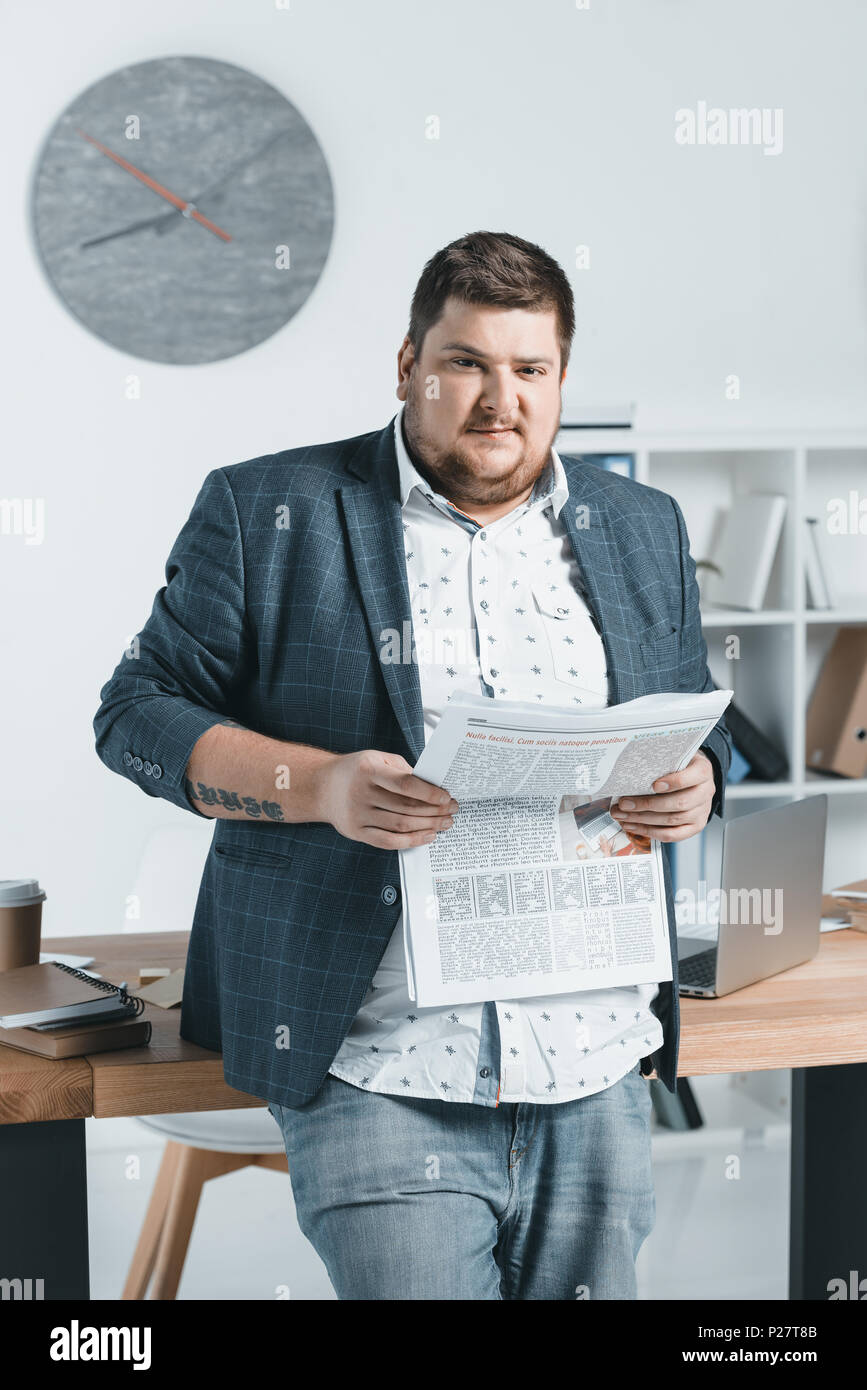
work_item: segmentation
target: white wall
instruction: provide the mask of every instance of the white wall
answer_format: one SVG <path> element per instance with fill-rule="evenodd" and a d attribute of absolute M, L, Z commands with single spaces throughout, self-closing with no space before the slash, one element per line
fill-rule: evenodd
<path fill-rule="evenodd" d="M 856 0 L 729 0 L 592 0 L 586 12 L 567 0 L 414 0 L 292 0 L 288 12 L 260 0 L 154 0 L 131 9 L 109 0 L 46 0 L 6 7 L 0 71 L 6 155 L 2 266 L 7 273 L 1 497 L 44 497 L 47 533 L 41 547 L 0 535 L 0 713 L 2 717 L 0 877 L 39 874 L 47 887 L 46 935 L 118 929 L 145 842 L 153 830 L 185 823 L 197 838 L 196 874 L 211 828 L 109 773 L 95 757 L 91 725 L 100 687 L 149 611 L 170 546 L 208 469 L 284 447 L 357 433 L 384 424 L 394 410 L 393 366 L 416 276 L 432 251 L 469 229 L 508 229 L 541 243 L 571 270 L 580 318 L 566 400 L 637 401 L 643 428 L 864 424 L 867 128 L 867 9 Z M 67 102 L 102 75 L 124 64 L 174 53 L 198 54 L 241 64 L 282 89 L 309 120 L 328 157 L 338 200 L 335 237 L 322 282 L 297 317 L 274 338 L 240 357 L 213 366 L 175 368 L 136 362 L 93 337 L 68 315 L 43 277 L 27 231 L 30 183 L 40 142 Z M 776 158 L 752 147 L 679 147 L 674 140 L 674 111 L 703 100 L 714 106 L 783 108 L 783 151 Z M 124 379 L 134 369 L 142 378 L 142 400 L 124 399 Z M 741 400 L 726 400 L 723 381 L 730 372 L 741 377 Z M 577 244 L 590 245 L 591 270 L 573 270 Z M 425 140 L 425 117 L 441 118 L 440 142 Z"/>

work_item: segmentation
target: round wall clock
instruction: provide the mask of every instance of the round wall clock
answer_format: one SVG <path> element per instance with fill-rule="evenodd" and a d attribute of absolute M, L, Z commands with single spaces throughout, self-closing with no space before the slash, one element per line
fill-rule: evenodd
<path fill-rule="evenodd" d="M 296 108 L 271 85 L 238 66 L 203 58 L 178 56 L 142 62 L 110 74 L 87 89 L 57 120 L 39 157 L 33 192 L 34 232 L 46 272 L 66 306 L 86 327 L 115 347 L 141 358 L 172 364 L 203 363 L 231 357 L 269 338 L 300 309 L 317 283 L 328 254 L 333 229 L 334 191 L 324 155 L 311 129 Z"/>

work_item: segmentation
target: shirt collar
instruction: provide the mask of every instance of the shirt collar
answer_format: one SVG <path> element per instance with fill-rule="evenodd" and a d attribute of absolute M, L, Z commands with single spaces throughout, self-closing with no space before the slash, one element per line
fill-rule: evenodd
<path fill-rule="evenodd" d="M 544 499 L 551 503 L 554 515 L 558 516 L 568 497 L 568 484 L 562 462 L 555 448 L 552 446 L 549 459 L 536 482 L 528 502 L 532 504 Z M 403 403 L 394 420 L 394 433 L 399 475 L 401 507 L 405 507 L 413 487 L 418 487 L 425 494 L 433 490 L 418 471 L 410 458 L 403 438 L 402 419 Z"/>

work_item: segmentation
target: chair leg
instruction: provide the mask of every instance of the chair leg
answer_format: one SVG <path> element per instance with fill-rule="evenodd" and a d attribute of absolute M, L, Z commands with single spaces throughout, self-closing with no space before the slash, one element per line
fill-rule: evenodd
<path fill-rule="evenodd" d="M 250 1157 L 250 1163 L 261 1167 L 274 1170 L 288 1176 L 288 1160 L 285 1151 L 282 1153 L 270 1153 L 262 1154 Z"/>
<path fill-rule="evenodd" d="M 173 1189 L 178 1162 L 183 1145 L 175 1142 L 167 1142 L 146 1214 L 121 1297 L 122 1300 L 144 1300 L 153 1269 L 165 1216 Z"/>
<path fill-rule="evenodd" d="M 175 1298 L 183 1269 L 190 1237 L 203 1185 L 209 1179 L 249 1165 L 249 1154 L 236 1155 L 200 1149 L 187 1145 L 180 1145 L 181 1153 L 178 1161 L 171 1195 L 165 1216 L 155 1260 L 154 1281 L 150 1297 L 154 1300 L 170 1300 Z"/>

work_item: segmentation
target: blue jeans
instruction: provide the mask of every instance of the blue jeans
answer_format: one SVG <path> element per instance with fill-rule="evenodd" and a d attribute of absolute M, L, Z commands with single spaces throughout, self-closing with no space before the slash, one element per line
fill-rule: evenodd
<path fill-rule="evenodd" d="M 502 1103 L 496 1108 L 367 1092 L 328 1074 L 317 1096 L 299 1111 L 271 1103 L 268 1108 L 282 1130 L 299 1225 L 324 1262 L 339 1300 L 556 1300 L 636 1299 L 635 1258 L 655 1219 L 650 1136 L 651 1093 L 638 1066 L 603 1092 L 561 1104 Z"/>

